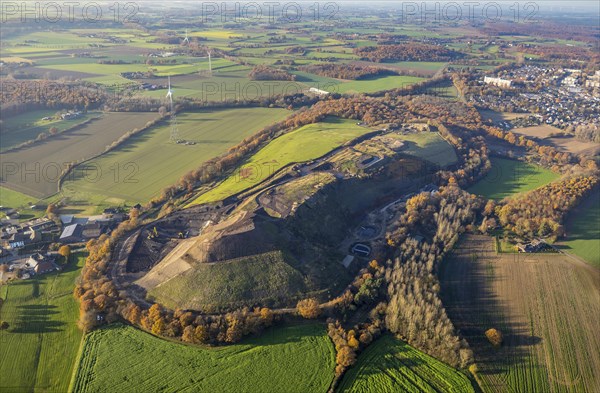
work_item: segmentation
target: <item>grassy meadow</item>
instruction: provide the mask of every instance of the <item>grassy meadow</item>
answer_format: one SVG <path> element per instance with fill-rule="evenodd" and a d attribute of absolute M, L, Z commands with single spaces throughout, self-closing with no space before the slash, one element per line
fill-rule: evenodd
<path fill-rule="evenodd" d="M 0 151 L 4 151 L 27 141 L 34 139 L 41 133 L 49 134 L 49 129 L 55 127 L 59 133 L 78 125 L 92 118 L 99 117 L 101 113 L 95 112 L 86 113 L 74 120 L 41 120 L 45 117 L 53 117 L 57 111 L 49 110 L 35 110 L 7 118 L 2 120 L 2 128 L 0 142 Z"/>
<path fill-rule="evenodd" d="M 29 196 L 7 188 L 0 186 L 0 206 L 17 209 L 20 215 L 19 220 L 25 220 L 40 217 L 45 214 L 45 207 L 40 207 L 40 209 L 32 209 L 31 206 L 37 204 L 38 199 Z"/>
<path fill-rule="evenodd" d="M 493 157 L 491 159 L 492 167 L 489 173 L 481 180 L 476 184 L 468 189 L 470 193 L 482 196 L 489 199 L 499 200 L 538 188 L 553 181 L 558 179 L 559 175 L 551 171 L 536 165 L 525 163 L 520 161 Z"/>
<path fill-rule="evenodd" d="M 60 71 L 73 72 L 82 72 L 95 75 L 84 79 L 97 82 L 102 81 L 106 84 L 111 81 L 121 81 L 132 82 L 120 76 L 124 72 L 150 72 L 156 76 L 161 77 L 192 74 L 208 70 L 208 59 L 198 58 L 174 57 L 172 58 L 179 63 L 164 65 L 150 65 L 143 63 L 109 64 L 99 64 L 97 61 L 93 62 L 89 59 L 81 58 L 77 62 L 73 61 L 66 62 L 60 59 L 52 59 L 41 62 L 40 68 Z M 237 64 L 224 59 L 213 59 L 212 66 L 215 71 L 228 66 L 232 66 Z"/>
<path fill-rule="evenodd" d="M 217 186 L 204 194 L 200 195 L 192 204 L 198 204 L 219 201 L 253 186 L 259 184 L 269 176 L 288 164 L 308 161 L 324 155 L 335 148 L 367 132 L 366 128 L 359 126 L 352 120 L 331 117 L 322 122 L 308 125 L 276 138 L 256 153 L 243 165 L 241 170 L 237 171 Z M 240 173 L 244 173 L 244 178 L 241 177 Z"/>
<path fill-rule="evenodd" d="M 25 280 L 19 280 L 0 286 L 0 295 L 4 300 L 0 313 L 0 319 L 9 323 L 9 329 L 0 331 L 0 340 L 2 347 L 0 354 L 0 391 L 5 393 L 18 392 L 66 392 L 74 368 L 76 356 L 82 339 L 82 333 L 76 325 L 79 309 L 77 302 L 73 296 L 73 289 L 86 256 L 80 253 L 72 255 L 70 263 L 61 272 L 50 273 Z"/>
<path fill-rule="evenodd" d="M 361 392 L 365 393 L 396 392 L 426 393 L 445 392 L 471 392 L 475 391 L 466 375 L 426 354 L 389 335 L 384 335 L 368 347 L 358 358 L 356 363 L 346 373 L 337 388 L 337 392 Z"/>
<path fill-rule="evenodd" d="M 238 65 L 225 60 L 226 64 L 220 68 L 214 65 L 220 59 L 213 59 L 213 71 L 212 75 L 203 74 L 179 75 L 171 78 L 175 96 L 191 98 L 209 101 L 221 101 L 235 99 L 250 100 L 282 94 L 294 94 L 299 93 L 308 88 L 308 84 L 297 81 L 258 81 L 250 80 L 248 75 L 252 67 Z M 158 98 L 164 98 L 165 90 L 142 91 L 138 95 Z M 158 83 L 165 84 L 164 79 Z"/>
<path fill-rule="evenodd" d="M 284 391 L 288 393 L 326 392 L 334 376 L 334 349 L 323 325 L 313 324 L 272 328 L 257 337 L 245 339 L 241 343 L 219 348 L 204 348 L 165 341 L 129 326 L 113 325 L 96 330 L 85 337 L 77 370 L 73 377 L 70 391 L 82 393 L 113 391 L 172 391 L 237 393 L 246 392 L 278 393 Z"/>
<path fill-rule="evenodd" d="M 125 202 L 146 202 L 158 194 L 164 188 L 177 182 L 180 177 L 191 170 L 198 168 L 204 162 L 225 152 L 229 148 L 268 125 L 285 118 L 290 112 L 283 109 L 255 108 L 239 108 L 233 109 L 181 113 L 177 117 L 180 138 L 197 143 L 193 145 L 178 144 L 169 141 L 171 129 L 168 121 L 133 137 L 117 148 L 84 165 L 97 170 L 100 176 L 92 182 L 84 177 L 87 171 L 75 169 L 75 177 L 64 184 L 63 193 L 84 200 L 89 199 L 101 204 L 106 200 Z"/>
<path fill-rule="evenodd" d="M 393 75 L 391 76 L 387 76 L 376 78 L 363 79 L 359 80 L 344 82 L 337 84 L 329 90 L 334 93 L 371 93 L 379 91 L 400 88 L 405 88 L 411 85 L 426 80 L 423 78 L 412 76 L 403 76 Z"/>
<path fill-rule="evenodd" d="M 570 213 L 566 223 L 566 240 L 562 241 L 558 245 L 563 251 L 577 255 L 596 267 L 600 267 L 600 195 L 597 190 L 591 196 L 573 211 Z"/>
<path fill-rule="evenodd" d="M 143 128 L 148 122 L 157 118 L 158 114 L 149 112 L 139 113 L 131 112 L 106 113 L 81 127 L 63 133 L 25 148 L 3 153 L 3 163 L 17 163 L 25 166 L 32 174 L 26 175 L 19 170 L 13 175 L 5 177 L 6 186 L 25 194 L 39 198 L 51 195 L 58 191 L 58 181 L 64 169 L 71 163 L 76 163 L 88 159 L 105 151 L 106 147 L 128 132 L 136 128 Z"/>
<path fill-rule="evenodd" d="M 454 148 L 437 133 L 433 132 L 422 132 L 415 134 L 401 135 L 397 138 L 406 142 L 406 145 L 402 152 L 403 153 L 415 156 L 434 163 L 441 167 L 445 167 L 452 164 L 456 163 L 458 159 Z"/>
<path fill-rule="evenodd" d="M 15 208 L 27 208 L 30 204 L 34 204 L 37 200 L 37 199 L 29 196 L 10 189 L 4 187 L 0 187 L 0 206 Z"/>
<path fill-rule="evenodd" d="M 425 78 L 410 76 L 390 75 L 351 81 L 343 81 L 336 79 L 300 71 L 294 71 L 293 74 L 296 75 L 298 82 L 311 87 L 314 87 L 334 93 L 371 93 L 384 90 L 388 90 L 398 88 L 404 88 L 412 84 L 425 80 Z"/>

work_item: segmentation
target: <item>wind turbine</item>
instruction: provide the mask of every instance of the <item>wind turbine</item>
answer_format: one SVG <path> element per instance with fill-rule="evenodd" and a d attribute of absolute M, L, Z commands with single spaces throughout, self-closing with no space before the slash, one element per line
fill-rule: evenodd
<path fill-rule="evenodd" d="M 211 58 L 212 53 L 210 52 L 212 52 L 210 48 L 207 48 L 206 50 L 207 56 L 201 57 L 197 57 L 200 59 L 204 59 L 208 58 L 209 68 L 209 75 L 212 76 L 212 56 Z M 199 70 L 198 72 L 200 73 L 204 73 L 203 71 Z"/>
<path fill-rule="evenodd" d="M 189 40 L 188 33 L 188 29 L 186 29 L 185 32 L 185 36 L 182 43 L 187 43 L 188 45 L 190 41 Z"/>
<path fill-rule="evenodd" d="M 170 140 L 174 142 L 178 142 L 180 140 L 179 135 L 176 114 L 174 110 L 173 97 L 173 91 L 171 88 L 170 76 L 168 76 L 168 90 L 166 96 L 169 100 L 170 104 L 171 124 Z"/>
<path fill-rule="evenodd" d="M 171 88 L 170 77 L 169 75 L 168 78 L 168 91 L 165 97 L 170 99 L 171 109 L 172 109 L 173 102 L 172 99 L 173 92 Z"/>
<path fill-rule="evenodd" d="M 211 50 L 209 50 L 211 49 L 207 50 L 209 63 L 209 72 L 211 76 L 212 74 L 212 67 L 211 54 Z"/>

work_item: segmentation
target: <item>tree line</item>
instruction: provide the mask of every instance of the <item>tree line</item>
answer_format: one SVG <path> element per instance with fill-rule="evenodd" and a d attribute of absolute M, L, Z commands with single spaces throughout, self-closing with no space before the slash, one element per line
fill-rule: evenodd
<path fill-rule="evenodd" d="M 81 82 L 75 83 L 69 83 L 40 80 L 7 80 L 3 82 L 3 87 L 0 91 L 0 103 L 3 117 L 10 117 L 30 110 L 41 109 L 51 109 L 78 108 L 83 110 L 99 108 L 107 99 L 108 95 L 104 89 L 98 88 L 94 84 Z"/>
<path fill-rule="evenodd" d="M 563 219 L 568 212 L 595 189 L 599 179 L 594 176 L 579 175 L 568 177 L 559 181 L 551 183 L 524 194 L 510 199 L 504 204 L 496 207 L 494 211 L 501 225 L 520 236 L 531 238 L 538 237 L 552 237 L 556 239 L 564 234 Z"/>
<path fill-rule="evenodd" d="M 473 355 L 466 341 L 460 337 L 448 316 L 439 296 L 440 284 L 436 273 L 443 257 L 452 247 L 467 225 L 475 221 L 477 210 L 481 208 L 482 201 L 463 191 L 455 185 L 440 188 L 439 194 L 422 193 L 407 201 L 405 213 L 401 216 L 398 228 L 388 235 L 388 242 L 395 250 L 395 258 L 388 265 L 386 272 L 389 299 L 386 316 L 386 326 L 392 332 L 397 334 L 411 345 L 455 367 L 467 367 L 473 360 Z M 414 237 L 419 233 L 422 238 Z"/>
<path fill-rule="evenodd" d="M 255 65 L 248 75 L 250 80 L 261 81 L 275 80 L 282 81 L 296 81 L 296 76 L 282 69 L 271 67 L 264 65 Z"/>

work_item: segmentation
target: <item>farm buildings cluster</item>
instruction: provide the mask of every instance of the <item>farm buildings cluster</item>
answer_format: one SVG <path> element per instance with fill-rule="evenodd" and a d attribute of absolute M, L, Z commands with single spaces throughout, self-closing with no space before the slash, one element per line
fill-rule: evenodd
<path fill-rule="evenodd" d="M 109 233 L 115 226 L 126 218 L 126 214 L 121 209 L 111 208 L 105 209 L 101 215 L 85 217 L 75 217 L 71 215 L 62 215 L 53 219 L 46 217 L 37 218 L 19 223 L 19 212 L 12 208 L 4 208 L 2 213 L 5 217 L 0 220 L 0 264 L 8 264 L 8 270 L 13 271 L 16 267 L 23 273 L 20 278 L 27 278 L 34 274 L 46 273 L 53 270 L 56 266 L 54 259 L 47 254 L 48 250 L 62 244 L 81 245 L 91 239 L 96 238 L 105 233 Z"/>

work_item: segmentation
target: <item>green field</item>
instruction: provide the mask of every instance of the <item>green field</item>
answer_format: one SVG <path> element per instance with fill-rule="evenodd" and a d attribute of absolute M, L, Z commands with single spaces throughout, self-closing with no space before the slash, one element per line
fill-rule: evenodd
<path fill-rule="evenodd" d="M 564 251 L 575 254 L 595 266 L 600 267 L 600 195 L 597 191 L 585 201 L 570 214 L 566 224 L 566 240 L 559 243 L 559 247 Z"/>
<path fill-rule="evenodd" d="M 43 216 L 45 213 L 45 208 L 35 209 L 31 209 L 30 206 L 36 204 L 37 199 L 10 189 L 4 187 L 0 187 L 0 206 L 17 209 L 20 215 L 19 220 L 25 220 Z"/>
<path fill-rule="evenodd" d="M 322 325 L 309 324 L 269 329 L 257 338 L 245 339 L 242 343 L 220 348 L 203 348 L 173 343 L 160 339 L 129 326 L 114 325 L 94 331 L 86 336 L 82 350 L 80 362 L 71 387 L 71 391 L 81 393 L 114 391 L 119 392 L 133 391 L 140 392 L 176 391 L 195 392 L 236 392 L 286 393 L 326 392 L 334 377 L 334 348 Z"/>
<path fill-rule="evenodd" d="M 95 119 L 83 126 L 17 151 L 11 151 L 3 154 L 3 163 L 17 163 L 17 170 L 4 177 L 5 186 L 31 196 L 40 198 L 55 194 L 58 190 L 58 179 L 70 163 L 77 163 L 95 156 L 105 151 L 106 147 L 116 141 L 130 130 L 143 128 L 148 122 L 157 118 L 159 114 L 150 112 L 113 112 L 103 114 L 99 119 Z"/>
<path fill-rule="evenodd" d="M 403 76 L 393 75 L 391 76 L 387 76 L 376 78 L 364 79 L 341 83 L 330 89 L 331 92 L 338 93 L 371 93 L 379 91 L 400 88 L 406 88 L 411 85 L 425 80 L 425 78 L 410 76 Z"/>
<path fill-rule="evenodd" d="M 570 257 L 556 253 L 529 254 L 525 255 L 496 253 L 492 236 L 464 235 L 440 267 L 441 298 L 453 323 L 470 345 L 478 368 L 477 379 L 483 392 L 596 393 L 600 384 L 600 378 L 597 372 L 600 364 L 600 337 L 597 332 L 600 321 L 600 303 L 598 299 L 598 270 L 581 263 L 575 263 Z M 500 348 L 493 347 L 483 332 L 492 327 L 502 331 L 503 342 Z"/>
<path fill-rule="evenodd" d="M 121 77 L 121 73 L 128 72 L 152 72 L 155 76 L 183 75 L 195 73 L 208 69 L 208 59 L 193 58 L 185 59 L 173 57 L 174 60 L 181 62 L 177 64 L 161 65 L 148 65 L 144 63 L 128 64 L 100 64 L 96 61 L 94 62 L 88 61 L 93 59 L 75 59 L 65 63 L 62 59 L 55 59 L 49 60 L 41 64 L 40 67 L 60 71 L 92 73 L 107 80 L 113 79 L 118 80 L 130 81 Z M 236 65 L 235 63 L 224 59 L 213 59 L 212 64 L 214 70 Z M 92 81 L 97 80 L 98 76 L 84 79 Z"/>
<path fill-rule="evenodd" d="M 252 68 L 229 62 L 221 68 L 215 67 L 215 59 L 213 59 L 213 76 L 204 75 L 187 75 L 172 77 L 172 84 L 176 97 L 186 97 L 209 101 L 221 101 L 235 99 L 252 100 L 282 94 L 292 94 L 299 93 L 307 88 L 307 84 L 296 81 L 258 81 L 250 80 L 248 75 Z M 142 91 L 139 95 L 163 99 L 165 90 Z"/>
<path fill-rule="evenodd" d="M 423 392 L 475 392 L 468 378 L 463 374 L 455 369 L 416 349 L 390 335 L 385 335 L 373 343 L 359 356 L 355 365 L 347 371 L 338 387 L 337 392 L 371 392 L 375 393 L 410 392 L 418 393 Z"/>
<path fill-rule="evenodd" d="M 0 205 L 5 207 L 18 208 L 28 207 L 31 204 L 36 203 L 37 199 L 18 192 L 4 187 L 0 187 Z"/>
<path fill-rule="evenodd" d="M 451 81 L 443 81 L 435 86 L 430 87 L 426 89 L 426 94 L 433 95 L 442 98 L 455 101 L 459 99 L 459 92 Z"/>
<path fill-rule="evenodd" d="M 189 141 L 195 141 L 196 145 L 187 145 L 170 142 L 170 127 L 169 122 L 153 128 L 135 136 L 117 148 L 85 165 L 89 168 L 96 168 L 101 175 L 93 181 L 86 180 L 84 170 L 75 170 L 75 178 L 64 183 L 63 192 L 68 195 L 75 194 L 77 198 L 102 203 L 107 199 L 124 202 L 146 202 L 159 193 L 162 189 L 175 183 L 184 174 L 201 166 L 203 162 L 224 153 L 227 149 L 270 124 L 283 119 L 289 114 L 288 110 L 263 108 L 240 108 L 234 109 L 181 113 L 177 117 L 180 138 Z"/>
<path fill-rule="evenodd" d="M 34 139 L 41 133 L 49 133 L 50 128 L 56 127 L 58 132 L 62 132 L 70 128 L 82 123 L 88 119 L 100 116 L 99 112 L 92 112 L 85 114 L 74 120 L 41 120 L 45 117 L 54 116 L 57 111 L 49 110 L 34 110 L 15 116 L 3 119 L 0 143 L 0 151 L 4 151 L 27 141 Z"/>
<path fill-rule="evenodd" d="M 421 133 L 402 135 L 397 138 L 407 142 L 407 146 L 401 152 L 418 157 L 434 163 L 441 167 L 445 167 L 452 164 L 456 163 L 458 159 L 455 152 L 454 148 L 447 142 L 436 132 L 421 132 Z"/>
<path fill-rule="evenodd" d="M 64 31 L 39 31 L 23 35 L 19 35 L 4 39 L 3 42 L 6 46 L 3 50 L 3 55 L 11 55 L 26 54 L 34 52 L 54 51 L 64 49 L 76 49 L 88 47 L 89 44 L 97 44 L 104 43 L 102 39 L 80 36 L 72 32 Z"/>
<path fill-rule="evenodd" d="M 0 340 L 2 347 L 0 354 L 0 391 L 8 393 L 29 391 L 44 392 L 63 392 L 67 390 L 82 336 L 81 332 L 76 325 L 79 312 L 77 301 L 73 297 L 74 284 L 84 263 L 85 256 L 81 254 L 74 254 L 69 265 L 61 272 L 51 273 L 26 280 L 19 280 L 0 287 L 0 296 L 5 300 L 0 311 L 0 318 L 10 324 L 9 330 L 0 331 Z"/>
<path fill-rule="evenodd" d="M 498 200 L 538 188 L 559 178 L 559 176 L 553 172 L 536 165 L 530 164 L 515 160 L 496 158 L 491 158 L 492 167 L 489 173 L 481 180 L 476 184 L 468 189 L 469 192 L 490 199 Z"/>
<path fill-rule="evenodd" d="M 300 71 L 293 72 L 297 77 L 297 81 L 304 84 L 334 93 L 371 93 L 384 90 L 388 90 L 398 88 L 405 88 L 415 83 L 425 80 L 425 78 L 410 76 L 391 75 L 380 77 L 350 81 L 341 81 L 337 79 L 322 76 Z"/>
<path fill-rule="evenodd" d="M 222 200 L 230 196 L 260 183 L 270 175 L 288 164 L 308 161 L 320 157 L 335 148 L 365 133 L 369 129 L 356 125 L 356 121 L 331 117 L 322 122 L 308 125 L 286 134 L 272 141 L 249 159 L 242 167 L 247 174 L 247 178 L 241 179 L 238 171 L 213 189 L 202 195 L 192 202 L 192 205 Z"/>

